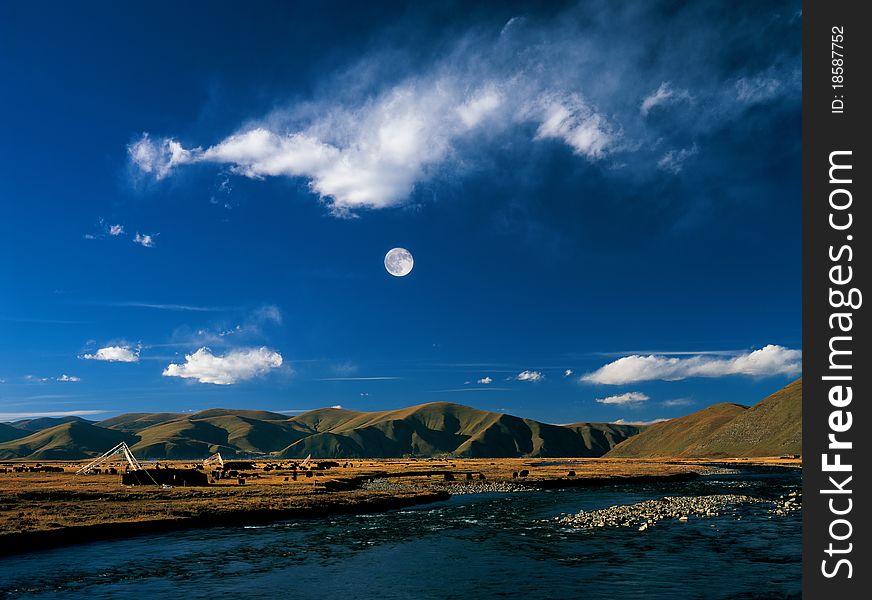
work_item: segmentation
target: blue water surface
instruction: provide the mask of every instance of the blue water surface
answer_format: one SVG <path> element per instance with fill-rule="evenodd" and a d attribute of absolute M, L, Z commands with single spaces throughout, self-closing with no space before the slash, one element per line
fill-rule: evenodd
<path fill-rule="evenodd" d="M 282 522 L 270 526 L 214 528 L 91 543 L 0 559 L 0 597 L 46 599 L 88 598 L 192 599 L 207 598 L 295 598 L 462 599 L 523 597 L 527 599 L 792 598 L 801 596 L 801 510 L 785 516 L 770 515 L 765 504 L 748 504 L 714 518 L 662 522 L 642 533 L 635 528 L 578 530 L 556 522 L 555 516 L 670 495 L 742 494 L 773 500 L 801 487 L 799 471 L 754 469 L 735 475 L 708 476 L 694 482 L 457 496 L 448 501 L 385 513 Z"/>

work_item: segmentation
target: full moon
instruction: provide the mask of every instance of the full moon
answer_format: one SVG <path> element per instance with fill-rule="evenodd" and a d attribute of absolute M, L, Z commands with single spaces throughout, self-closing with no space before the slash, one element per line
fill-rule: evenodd
<path fill-rule="evenodd" d="M 402 277 L 408 275 L 412 270 L 414 265 L 414 261 L 413 257 L 409 251 L 403 248 L 393 248 L 385 255 L 384 264 L 387 272 L 396 277 Z"/>

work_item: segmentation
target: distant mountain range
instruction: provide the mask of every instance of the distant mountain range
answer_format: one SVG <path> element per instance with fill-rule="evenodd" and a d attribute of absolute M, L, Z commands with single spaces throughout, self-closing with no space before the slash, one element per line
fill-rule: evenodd
<path fill-rule="evenodd" d="M 639 435 L 623 441 L 608 452 L 606 457 L 731 457 L 776 456 L 802 453 L 802 380 L 799 379 L 751 407 L 728 403 L 717 404 L 683 417 L 652 425 Z"/>
<path fill-rule="evenodd" d="M 462 457 L 719 457 L 766 456 L 801 453 L 801 407 L 802 385 L 800 379 L 749 408 L 740 404 L 720 403 L 697 412 L 648 427 L 603 423 L 547 424 L 502 413 L 483 411 L 452 403 L 431 403 L 393 411 L 361 412 L 332 408 L 315 410 L 296 416 L 257 410 L 210 409 L 193 414 L 177 413 L 129 413 L 94 423 L 77 417 L 35 419 L 0 425 L 0 459 L 74 460 L 95 456 L 124 440 L 137 456 L 144 459 L 198 459 L 219 452 L 228 457 L 271 454 L 277 458 L 302 458 L 308 456 L 328 458 L 395 457 L 448 455 Z"/>
<path fill-rule="evenodd" d="M 97 455 L 124 440 L 139 458 L 188 459 L 204 458 L 217 451 L 228 457 L 269 454 L 277 458 L 332 457 L 336 458 L 425 456 L 446 455 L 469 457 L 599 457 L 622 441 L 640 432 L 643 427 L 602 423 L 580 423 L 564 426 L 546 424 L 501 413 L 488 412 L 450 403 L 430 403 L 399 410 L 380 412 L 359 412 L 331 408 L 315 410 L 294 417 L 265 411 L 213 409 L 192 414 L 174 413 L 131 413 L 96 422 L 73 418 L 20 421 L 0 426 L 0 459 L 25 458 L 35 460 L 75 460 Z"/>

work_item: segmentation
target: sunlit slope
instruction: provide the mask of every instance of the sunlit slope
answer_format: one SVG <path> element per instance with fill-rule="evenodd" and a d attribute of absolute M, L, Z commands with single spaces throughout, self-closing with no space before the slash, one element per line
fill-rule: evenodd
<path fill-rule="evenodd" d="M 717 430 L 709 439 L 701 441 L 692 450 L 695 455 L 744 457 L 751 456 L 771 456 L 802 453 L 802 380 L 800 379 L 764 399 Z"/>
<path fill-rule="evenodd" d="M 183 458 L 204 457 L 216 452 L 229 456 L 240 454 L 265 454 L 280 450 L 309 433 L 298 431 L 297 426 L 286 420 L 264 420 L 231 414 L 227 411 L 207 412 L 159 424 L 136 432 L 139 440 L 132 448 L 135 453 L 144 457 L 167 458 Z M 239 411 L 243 414 L 250 414 L 254 411 Z M 199 418 L 202 414 L 217 415 Z"/>
<path fill-rule="evenodd" d="M 683 417 L 652 425 L 638 435 L 620 443 L 607 453 L 607 457 L 732 457 L 775 456 L 787 454 L 801 454 L 801 419 L 802 383 L 801 378 L 749 408 L 738 404 L 723 403 L 715 405 Z"/>
<path fill-rule="evenodd" d="M 187 415 L 181 413 L 127 413 L 95 423 L 100 426 L 125 431 L 138 431 L 159 424 L 183 418 Z"/>
<path fill-rule="evenodd" d="M 313 434 L 290 445 L 280 453 L 285 457 L 319 456 L 334 457 L 386 457 L 450 455 L 473 457 L 552 456 L 600 456 L 604 451 L 598 443 L 592 443 L 573 428 L 546 424 L 505 414 L 479 410 L 457 404 L 438 402 L 392 411 L 366 413 L 335 409 L 323 409 L 294 417 L 294 421 L 312 430 Z M 621 440 L 637 432 L 636 427 L 617 428 L 615 433 Z M 589 424 L 592 429 L 616 427 L 604 424 Z"/>
<path fill-rule="evenodd" d="M 104 428 L 82 421 L 71 421 L 32 434 L 26 437 L 0 444 L 0 459 L 25 458 L 40 460 L 74 460 L 98 455 L 122 441 L 132 442 L 135 438 L 129 433 Z"/>
<path fill-rule="evenodd" d="M 77 416 L 65 416 L 63 417 L 42 417 L 20 420 L 10 423 L 13 427 L 20 429 L 27 432 L 38 432 L 62 424 L 75 421 L 86 422 L 91 422 Z"/>
<path fill-rule="evenodd" d="M 580 423 L 569 426 L 552 425 L 501 413 L 490 412 L 450 403 L 430 403 L 392 411 L 360 412 L 332 408 L 320 409 L 292 417 L 278 413 L 250 410 L 212 409 L 193 414 L 171 413 L 132 413 L 104 420 L 97 424 L 71 423 L 19 439 L 0 443 L 0 458 L 46 459 L 50 457 L 73 459 L 97 455 L 122 440 L 126 441 L 141 459 L 199 459 L 220 451 L 227 458 L 256 455 L 274 455 L 280 458 L 325 457 L 390 457 L 447 455 L 469 457 L 599 457 L 616 444 L 639 431 L 638 427 L 598 423 Z"/>

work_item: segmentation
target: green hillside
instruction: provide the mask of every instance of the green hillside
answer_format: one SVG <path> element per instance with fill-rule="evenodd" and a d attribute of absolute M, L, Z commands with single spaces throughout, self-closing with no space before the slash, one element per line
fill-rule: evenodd
<path fill-rule="evenodd" d="M 738 404 L 723 403 L 715 405 L 683 417 L 652 425 L 638 435 L 622 442 L 607 453 L 607 457 L 729 457 L 778 456 L 786 454 L 801 454 L 802 380 L 799 379 L 749 408 Z"/>

